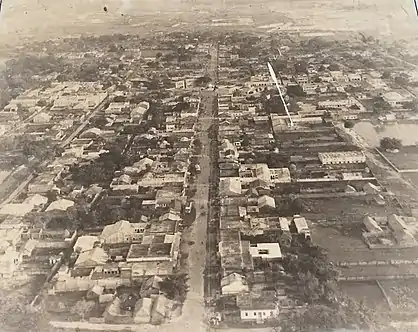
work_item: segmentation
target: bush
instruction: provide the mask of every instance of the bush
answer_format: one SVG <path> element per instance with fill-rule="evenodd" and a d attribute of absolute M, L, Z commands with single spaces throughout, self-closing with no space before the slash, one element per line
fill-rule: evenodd
<path fill-rule="evenodd" d="M 353 128 L 355 124 L 354 122 L 350 120 L 346 120 L 345 122 L 344 120 L 344 126 L 345 128 L 349 128 L 349 129 Z"/>
<path fill-rule="evenodd" d="M 397 139 L 398 138 L 384 137 L 380 142 L 380 147 L 384 150 L 398 150 L 402 148 L 402 144 L 401 140 Z"/>

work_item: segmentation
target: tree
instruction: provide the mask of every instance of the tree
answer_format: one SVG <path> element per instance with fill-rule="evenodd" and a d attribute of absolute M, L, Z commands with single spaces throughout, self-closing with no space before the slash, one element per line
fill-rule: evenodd
<path fill-rule="evenodd" d="M 174 275 L 168 277 L 160 283 L 160 290 L 170 299 L 182 303 L 185 301 L 186 297 L 189 288 L 188 284 L 189 277 L 185 274 L 181 274 L 179 275 Z"/>
<path fill-rule="evenodd" d="M 331 71 L 339 71 L 340 69 L 338 65 L 339 64 L 332 63 L 334 64 L 332 64 L 327 68 Z"/>
<path fill-rule="evenodd" d="M 248 147 L 250 144 L 250 140 L 248 134 L 244 133 L 241 138 L 242 140 L 242 146 L 244 147 Z"/>
<path fill-rule="evenodd" d="M 296 63 L 295 66 L 295 71 L 298 73 L 305 73 L 307 74 L 308 72 L 307 67 L 308 69 L 308 65 L 304 62 L 301 61 L 301 62 Z"/>
<path fill-rule="evenodd" d="M 345 128 L 349 128 L 350 129 L 354 127 L 355 123 L 351 120 L 345 120 L 344 122 L 344 126 Z"/>
<path fill-rule="evenodd" d="M 75 305 L 70 308 L 70 312 L 75 315 L 76 315 L 82 319 L 80 320 L 84 320 L 86 315 L 88 315 L 94 307 L 95 306 L 95 302 L 93 301 L 88 301 L 84 299 L 77 301 Z"/>
<path fill-rule="evenodd" d="M 391 108 L 390 104 L 385 101 L 382 97 L 377 97 L 373 99 L 373 107 L 374 111 L 378 112 L 383 111 L 387 111 L 391 109 Z"/>
<path fill-rule="evenodd" d="M 385 70 L 382 75 L 381 77 L 382 79 L 386 79 L 390 78 L 391 74 L 392 73 L 388 70 Z"/>
<path fill-rule="evenodd" d="M 380 143 L 380 147 L 384 150 L 398 150 L 402 148 L 402 141 L 396 138 L 386 137 L 385 137 L 381 139 Z"/>
<path fill-rule="evenodd" d="M 354 328 L 358 328 L 366 330 L 383 331 L 388 325 L 388 321 L 387 317 L 370 308 L 363 303 L 349 298 L 344 295 L 340 295 L 338 301 L 330 306 L 319 304 L 306 307 L 297 311 L 293 311 L 290 315 L 284 316 L 279 323 L 275 330 L 283 332 L 310 332 L 325 331 L 335 329 Z"/>
<path fill-rule="evenodd" d="M 306 94 L 303 90 L 303 88 L 299 85 L 290 85 L 286 87 L 287 93 L 290 97 L 305 97 L 306 95 Z"/>
<path fill-rule="evenodd" d="M 27 298 L 15 292 L 12 294 L 1 294 L 0 299 L 0 322 L 1 330 L 6 332 L 19 332 L 23 331 L 34 332 L 48 331 L 47 326 L 47 317 L 44 316 L 45 308 L 36 308 L 31 306 Z"/>
<path fill-rule="evenodd" d="M 207 75 L 200 77 L 195 80 L 195 85 L 199 87 L 204 86 L 205 86 L 209 83 L 211 82 L 211 78 Z"/>

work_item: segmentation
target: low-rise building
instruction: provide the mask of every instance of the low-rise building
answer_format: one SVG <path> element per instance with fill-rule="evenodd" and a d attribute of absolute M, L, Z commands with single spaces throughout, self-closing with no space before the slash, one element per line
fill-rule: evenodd
<path fill-rule="evenodd" d="M 346 151 L 344 152 L 330 152 L 318 153 L 318 157 L 323 165 L 342 164 L 366 163 L 366 157 L 363 151 Z"/>
<path fill-rule="evenodd" d="M 414 100 L 413 96 L 400 94 L 400 93 L 395 91 L 391 91 L 386 93 L 382 95 L 383 100 L 385 101 L 391 106 L 395 108 L 402 108 L 405 103 L 408 103 L 413 101 Z"/>

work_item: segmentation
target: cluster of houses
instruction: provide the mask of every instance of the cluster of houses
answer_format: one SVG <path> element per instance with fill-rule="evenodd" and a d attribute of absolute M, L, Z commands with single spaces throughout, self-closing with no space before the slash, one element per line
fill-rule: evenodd
<path fill-rule="evenodd" d="M 139 101 L 137 95 L 145 96 L 151 93 L 148 89 L 149 79 L 129 79 L 128 90 L 120 91 L 116 85 L 104 90 L 100 84 L 84 82 L 52 83 L 51 87 L 26 92 L 14 100 L 3 110 L 8 121 L 4 133 L 12 129 L 34 142 L 50 139 L 49 149 L 57 149 L 56 154 L 40 161 L 41 167 L 34 172 L 27 171 L 13 197 L 0 206 L 1 231 L 0 271 L 2 278 L 30 278 L 34 275 L 45 275 L 51 283 L 46 301 L 49 312 L 68 311 L 71 305 L 58 301 L 64 294 L 84 294 L 84 299 L 94 302 L 100 310 L 91 317 L 92 321 L 104 323 L 147 323 L 160 324 L 171 316 L 173 307 L 178 304 L 160 291 L 160 284 L 179 270 L 181 231 L 183 227 L 183 211 L 187 201 L 187 192 L 195 130 L 200 101 L 199 89 L 194 89 L 192 81 L 202 76 L 200 69 L 187 75 L 187 85 L 179 87 L 174 76 L 164 99 L 159 100 L 158 109 L 146 99 Z M 92 165 L 109 153 L 109 148 L 118 144 L 128 161 L 117 167 L 109 183 L 81 184 L 72 177 L 72 170 Z M 128 199 L 136 202 L 134 214 L 126 218 L 114 219 L 103 211 L 98 224 L 80 225 L 73 225 L 72 220 L 78 218 L 81 205 L 87 215 L 94 209 L 122 209 Z M 143 72 L 148 73 L 150 63 L 160 56 L 156 50 L 146 57 L 146 52 L 139 52 L 137 64 L 143 66 Z M 118 290 L 125 288 L 141 291 L 126 294 Z M 6 179 L 11 173 L 2 172 L 2 178 Z M 206 48 L 196 51 L 205 56 Z M 83 56 L 70 59 L 75 61 L 86 58 Z M 123 59 L 125 64 L 133 60 Z M 83 182 L 89 182 L 86 176 Z"/>
<path fill-rule="evenodd" d="M 396 91 L 387 86 L 382 75 L 370 70 L 349 70 L 341 66 L 334 68 L 314 54 L 290 59 L 307 62 L 303 74 L 290 69 L 291 60 L 280 75 L 280 85 L 289 109 L 291 120 L 279 104 L 268 111 L 265 108 L 276 88 L 268 74 L 267 63 L 254 62 L 251 58 L 240 58 L 238 65 L 231 46 L 221 45 L 218 93 L 219 191 L 218 252 L 221 276 L 218 295 L 223 299 L 222 320 L 265 323 L 298 304 L 286 292 L 280 280 L 271 279 L 271 266 L 280 266 L 284 255 L 282 245 L 288 245 L 294 236 L 302 236 L 327 249 L 330 257 L 339 271 L 340 280 L 369 280 L 397 278 L 416 278 L 415 260 L 412 253 L 416 246 L 416 220 L 405 216 L 393 195 L 381 186 L 370 169 L 365 153 L 346 139 L 341 121 L 358 119 L 369 116 L 373 110 L 363 100 L 380 98 L 395 111 L 412 112 L 413 96 L 405 90 Z M 362 230 L 357 235 L 334 230 L 335 226 L 348 222 Z M 239 75 L 250 65 L 253 72 L 246 82 Z M 289 103 L 289 98 L 297 99 L 296 103 Z M 403 265 L 393 269 L 394 263 Z"/>
<path fill-rule="evenodd" d="M 55 152 L 39 161 L 31 155 L 24 165 L 0 171 L 1 187 L 9 187 L 11 179 L 19 184 L 10 197 L 0 205 L 0 276 L 6 280 L 45 274 L 49 283 L 46 301 L 49 312 L 68 312 L 72 304 L 64 300 L 68 294 L 93 304 L 94 309 L 85 315 L 92 323 L 131 324 L 148 323 L 159 324 L 169 319 L 178 303 L 161 289 L 179 270 L 182 255 L 180 245 L 185 224 L 185 208 L 190 200 L 194 152 L 202 86 L 213 88 L 217 95 L 216 139 L 217 196 L 211 204 L 210 218 L 216 219 L 216 296 L 222 307 L 214 321 L 264 323 L 277 320 L 282 313 L 300 306 L 288 291 L 287 284 L 276 276 L 286 274 L 282 263 L 294 238 L 303 239 L 326 249 L 342 281 L 367 281 L 379 279 L 416 278 L 418 274 L 416 254 L 418 222 L 404 211 L 393 194 L 381 185 L 371 168 L 365 152 L 347 140 L 343 122 L 370 116 L 376 103 L 397 116 L 412 114 L 414 98 L 406 89 L 390 84 L 390 78 L 375 70 L 348 68 L 326 53 L 302 54 L 288 46 L 279 48 L 288 58 L 277 74 L 291 118 L 284 111 L 282 103 L 275 103 L 275 85 L 268 74 L 267 65 L 253 55 L 243 56 L 246 50 L 232 43 L 221 43 L 215 56 L 212 44 L 191 39 L 174 52 L 168 48 L 173 39 L 160 38 L 165 47 L 125 48 L 122 56 L 114 50 L 112 57 L 119 62 L 100 69 L 110 87 L 104 90 L 101 84 L 85 82 L 52 83 L 50 87 L 30 90 L 10 102 L 0 113 L 0 133 L 26 137 L 29 142 L 48 141 L 47 149 Z M 71 53 L 70 62 L 106 59 L 102 51 Z M 81 183 L 73 174 L 90 166 L 96 172 L 111 172 L 109 178 L 87 174 Z M 210 70 L 216 70 L 218 83 L 209 85 Z M 2 160 L 13 158 L 13 153 L 5 151 Z M 89 182 L 89 177 L 107 179 Z M 93 168 L 96 163 L 109 169 Z"/>
<path fill-rule="evenodd" d="M 59 261 L 64 251 L 74 244 L 77 234 L 76 230 L 69 230 L 64 227 L 59 230 L 47 229 L 41 218 L 35 218 L 33 214 L 63 214 L 74 205 L 74 201 L 66 197 L 59 197 L 55 200 L 50 200 L 49 195 L 53 192 L 59 194 L 60 188 L 56 185 L 65 167 L 58 160 L 42 160 L 44 168 L 35 175 L 29 171 L 27 166 L 22 165 L 11 170 L 8 175 L 2 179 L 5 185 L 10 185 L 7 178 L 14 178 L 19 186 L 16 190 L 25 189 L 19 194 L 13 195 L 1 205 L 0 209 L 2 237 L 2 250 L 0 258 L 3 277 L 12 277 L 28 273 L 29 275 L 49 273 L 52 266 Z M 15 136 L 26 136 L 29 142 L 51 140 L 51 146 L 44 149 L 52 149 L 59 146 L 63 147 L 72 140 L 74 134 L 83 129 L 88 117 L 102 107 L 108 98 L 108 94 L 97 83 L 71 82 L 53 84 L 48 88 L 32 90 L 26 92 L 10 102 L 3 111 L 10 115 L 9 119 L 21 119 L 9 127 Z"/>

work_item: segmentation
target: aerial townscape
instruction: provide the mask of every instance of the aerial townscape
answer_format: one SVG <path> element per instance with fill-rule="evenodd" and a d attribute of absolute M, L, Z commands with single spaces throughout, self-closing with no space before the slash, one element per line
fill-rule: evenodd
<path fill-rule="evenodd" d="M 329 33 L 272 27 L 255 30 L 242 21 L 210 20 L 192 30 L 174 22 L 171 28 L 145 34 L 125 33 L 89 34 L 30 42 L 9 48 L 0 83 L 0 332 L 129 331 L 224 331 L 303 332 L 336 331 L 416 331 L 418 324 L 418 92 L 418 53 L 409 53 L 368 34 L 355 32 Z M 104 6 L 103 15 L 112 9 Z"/>

